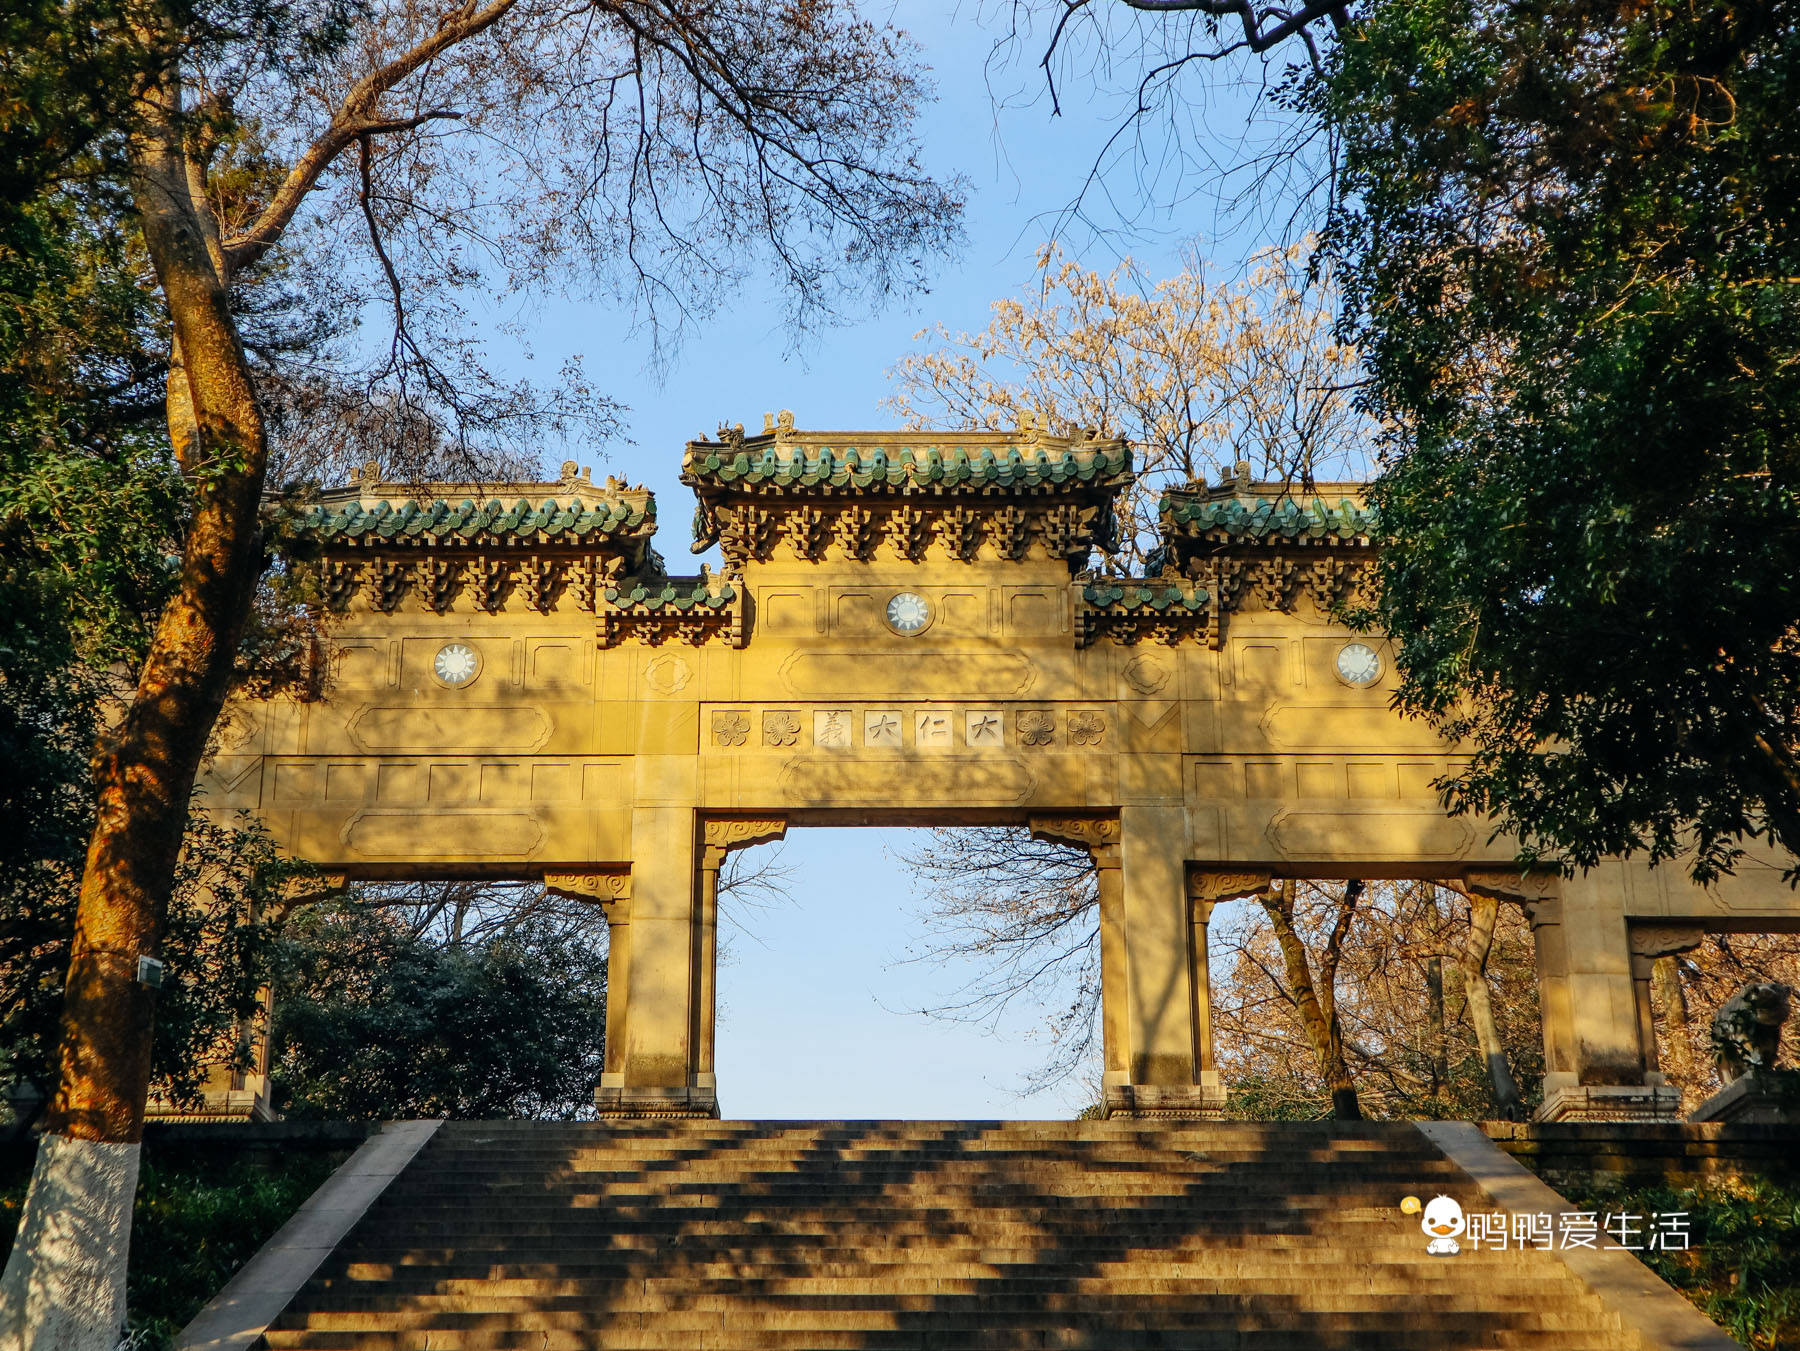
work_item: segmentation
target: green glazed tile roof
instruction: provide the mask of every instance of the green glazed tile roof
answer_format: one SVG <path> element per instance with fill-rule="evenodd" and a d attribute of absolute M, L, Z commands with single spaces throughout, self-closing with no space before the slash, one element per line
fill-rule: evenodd
<path fill-rule="evenodd" d="M 658 611 L 667 610 L 686 611 L 724 608 L 736 598 L 736 592 L 728 583 L 720 584 L 720 590 L 712 590 L 713 582 L 704 578 L 670 578 L 655 582 L 605 590 L 604 598 L 616 607 Z"/>
<path fill-rule="evenodd" d="M 498 499 L 480 503 L 467 499 L 455 505 L 441 499 L 423 505 L 412 499 L 397 504 L 383 500 L 367 507 L 358 501 L 316 506 L 302 519 L 301 530 L 323 543 L 474 544 L 510 541 L 579 544 L 634 541 L 654 531 L 655 503 L 646 496 L 638 500 L 620 499 L 589 504 L 578 501 L 562 504 L 548 498 L 536 507 L 522 497 L 509 505 Z"/>
<path fill-rule="evenodd" d="M 1366 540 L 1377 523 L 1373 508 L 1346 497 L 1334 503 L 1320 497 L 1301 502 L 1290 497 L 1200 496 L 1181 490 L 1164 493 L 1158 510 L 1165 536 L 1176 534 L 1186 536 L 1219 535 L 1234 539 L 1336 540 L 1346 542 Z"/>
<path fill-rule="evenodd" d="M 1123 442 L 1091 442 L 1077 448 L 1007 445 L 971 448 L 933 445 L 864 446 L 835 449 L 830 446 L 738 449 L 696 442 L 684 458 L 682 481 L 698 487 L 899 489 L 990 487 L 1030 491 L 1061 486 L 1114 486 L 1131 472 L 1131 452 Z"/>
<path fill-rule="evenodd" d="M 1187 611 L 1191 612 L 1203 609 L 1208 602 L 1208 593 L 1202 588 L 1188 588 L 1178 584 L 1146 583 L 1128 579 L 1103 579 L 1084 586 L 1083 599 L 1093 608 L 1114 610 Z"/>

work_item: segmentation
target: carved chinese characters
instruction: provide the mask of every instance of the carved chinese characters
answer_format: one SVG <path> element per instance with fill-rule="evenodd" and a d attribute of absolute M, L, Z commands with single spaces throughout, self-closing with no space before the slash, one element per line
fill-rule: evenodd
<path fill-rule="evenodd" d="M 734 751 L 752 749 L 751 728 L 761 729 L 757 744 L 766 749 L 839 753 L 916 751 L 921 753 L 1018 749 L 1037 751 L 1088 751 L 1106 748 L 1110 715 L 1100 710 L 1076 708 L 1066 712 L 1044 707 L 1017 709 L 935 704 L 905 708 L 802 707 L 714 709 L 707 715 L 708 745 L 715 750 Z"/>

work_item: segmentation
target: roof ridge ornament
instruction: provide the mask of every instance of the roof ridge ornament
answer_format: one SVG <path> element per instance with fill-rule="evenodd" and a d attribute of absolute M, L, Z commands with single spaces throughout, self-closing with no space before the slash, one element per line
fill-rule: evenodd
<path fill-rule="evenodd" d="M 780 447 L 792 444 L 796 427 L 795 416 L 791 409 L 783 409 L 777 414 L 764 413 L 764 435 L 774 435 L 774 445 Z"/>
<path fill-rule="evenodd" d="M 1029 405 L 1019 410 L 1016 438 L 1020 444 L 1032 447 L 1038 446 L 1044 430 L 1038 412 Z"/>

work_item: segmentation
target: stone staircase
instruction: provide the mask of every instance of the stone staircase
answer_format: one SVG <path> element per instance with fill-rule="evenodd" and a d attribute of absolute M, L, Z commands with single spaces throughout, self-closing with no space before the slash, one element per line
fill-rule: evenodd
<path fill-rule="evenodd" d="M 694 1122 L 645 1124 L 446 1123 L 263 1335 L 273 1351 L 765 1351 L 894 1348 L 1294 1351 L 1540 1348 L 1544 1351 L 1646 1351 L 1548 1251 L 1428 1256 L 1416 1218 L 1399 1215 L 1402 1196 L 1447 1193 L 1467 1206 L 1482 1204 L 1470 1180 L 1407 1124 Z"/>

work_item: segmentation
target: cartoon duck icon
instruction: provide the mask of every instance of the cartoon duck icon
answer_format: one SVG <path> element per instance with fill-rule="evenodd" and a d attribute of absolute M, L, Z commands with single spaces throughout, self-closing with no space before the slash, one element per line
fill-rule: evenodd
<path fill-rule="evenodd" d="M 1439 1195 L 1431 1200 L 1424 1208 L 1420 1227 L 1431 1239 L 1427 1246 L 1427 1252 L 1432 1255 L 1455 1255 L 1461 1251 L 1455 1237 L 1465 1230 L 1465 1218 L 1460 1205 L 1450 1197 Z"/>

